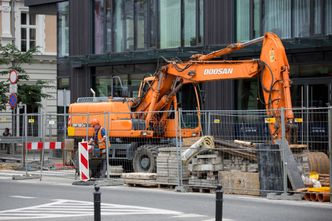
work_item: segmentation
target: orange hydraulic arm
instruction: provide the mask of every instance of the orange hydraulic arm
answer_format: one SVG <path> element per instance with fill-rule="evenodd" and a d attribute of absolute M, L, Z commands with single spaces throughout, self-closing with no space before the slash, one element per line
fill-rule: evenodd
<path fill-rule="evenodd" d="M 153 115 L 153 111 L 159 111 L 168 106 L 169 103 L 183 84 L 190 83 L 198 83 L 207 81 L 251 78 L 259 75 L 263 92 L 264 100 L 268 115 L 272 117 L 276 118 L 276 122 L 268 127 L 274 139 L 281 138 L 280 113 L 280 108 L 285 108 L 285 118 L 286 122 L 292 122 L 293 118 L 290 89 L 289 66 L 285 51 L 281 41 L 278 36 L 272 33 L 266 33 L 264 36 L 245 43 L 232 44 L 224 49 L 219 50 L 206 55 L 193 55 L 191 60 L 185 62 L 171 61 L 166 65 L 162 67 L 155 77 L 155 81 L 152 84 L 151 88 L 142 100 L 136 111 L 149 111 L 145 119 L 148 126 Z M 228 54 L 235 50 L 239 50 L 243 47 L 263 41 L 260 59 L 246 60 L 211 60 L 223 55 Z"/>

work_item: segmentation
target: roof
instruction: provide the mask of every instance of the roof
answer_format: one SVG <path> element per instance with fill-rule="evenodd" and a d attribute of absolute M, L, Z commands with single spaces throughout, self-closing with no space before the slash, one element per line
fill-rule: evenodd
<path fill-rule="evenodd" d="M 56 15 L 57 13 L 57 3 L 66 1 L 68 0 L 25 0 L 25 6 L 28 6 L 29 8 L 29 12 L 33 14 L 45 14 Z"/>
<path fill-rule="evenodd" d="M 42 5 L 55 3 L 66 1 L 64 0 L 25 0 L 25 5 L 28 6 L 40 6 Z"/>

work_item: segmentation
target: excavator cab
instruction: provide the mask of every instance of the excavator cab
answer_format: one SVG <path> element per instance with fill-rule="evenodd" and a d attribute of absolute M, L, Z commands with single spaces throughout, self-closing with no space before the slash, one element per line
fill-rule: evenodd
<path fill-rule="evenodd" d="M 197 110 L 200 110 L 200 97 L 198 92 L 197 94 L 197 90 L 196 85 L 192 84 L 184 84 L 177 95 L 178 108 L 181 109 L 181 116 L 180 114 L 181 122 L 181 128 L 196 128 L 200 126 L 199 121 L 201 117 L 197 114 Z"/>

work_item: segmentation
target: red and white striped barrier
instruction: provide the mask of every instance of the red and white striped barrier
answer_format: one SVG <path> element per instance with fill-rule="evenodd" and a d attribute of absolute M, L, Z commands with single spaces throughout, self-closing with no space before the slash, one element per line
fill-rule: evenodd
<path fill-rule="evenodd" d="M 88 142 L 79 142 L 79 164 L 80 180 L 85 181 L 89 180 L 90 179 L 89 168 L 89 147 Z"/>
<path fill-rule="evenodd" d="M 63 147 L 63 142 L 44 142 L 46 143 L 40 142 L 30 142 L 26 144 L 27 149 L 30 150 L 43 150 L 41 149 L 49 150 L 62 149 Z"/>

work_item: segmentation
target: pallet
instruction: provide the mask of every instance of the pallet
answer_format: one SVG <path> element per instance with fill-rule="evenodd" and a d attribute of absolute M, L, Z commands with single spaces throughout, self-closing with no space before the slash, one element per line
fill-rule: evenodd
<path fill-rule="evenodd" d="M 157 184 L 155 180 L 146 180 L 130 179 L 124 179 L 124 184 L 128 184 L 126 185 L 131 186 L 137 187 L 135 186 L 144 187 L 157 187 Z"/>
<path fill-rule="evenodd" d="M 189 186 L 188 189 L 189 192 L 193 192 L 206 193 L 215 193 L 216 187 L 209 187 L 205 186 L 207 187 L 197 186 Z"/>
<path fill-rule="evenodd" d="M 158 188 L 163 189 L 169 189 L 174 190 L 178 185 L 179 184 L 169 183 L 157 183 Z"/>

